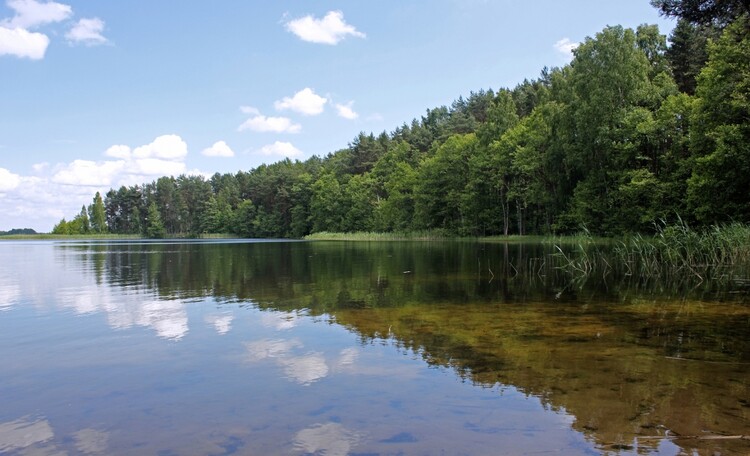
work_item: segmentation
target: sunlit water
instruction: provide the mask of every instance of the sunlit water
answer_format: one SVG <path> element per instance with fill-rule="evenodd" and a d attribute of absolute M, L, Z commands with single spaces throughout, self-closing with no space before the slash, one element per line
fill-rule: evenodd
<path fill-rule="evenodd" d="M 743 290 L 673 291 L 668 284 L 645 289 L 616 282 L 582 283 L 544 266 L 545 247 L 462 243 L 148 242 L 98 243 L 2 242 L 0 254 L 0 455 L 108 454 L 161 455 L 285 454 L 350 455 L 641 454 L 750 455 L 750 440 L 737 438 L 750 433 L 750 305 Z"/>

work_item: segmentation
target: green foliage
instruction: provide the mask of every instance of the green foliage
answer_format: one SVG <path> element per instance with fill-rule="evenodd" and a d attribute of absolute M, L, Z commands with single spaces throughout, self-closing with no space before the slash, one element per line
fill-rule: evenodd
<path fill-rule="evenodd" d="M 750 206 L 747 193 L 750 188 L 750 36 L 747 32 L 749 21 L 746 17 L 727 27 L 720 39 L 709 46 L 709 61 L 699 76 L 696 94 L 698 98 L 692 123 L 692 148 L 695 159 L 692 175 L 688 183 L 688 196 L 691 208 L 698 220 L 706 224 L 725 221 L 750 221 Z"/>
<path fill-rule="evenodd" d="M 478 142 L 476 135 L 472 134 L 451 136 L 441 145 L 437 149 L 434 155 L 422 163 L 417 180 L 415 206 L 414 224 L 416 229 L 426 229 L 441 228 L 453 232 L 465 234 L 465 215 L 463 200 L 463 193 L 468 177 L 469 170 L 468 163 L 469 159 L 475 152 Z"/>
<path fill-rule="evenodd" d="M 715 37 L 716 27 L 695 25 L 684 19 L 680 19 L 670 35 L 671 44 L 665 55 L 669 61 L 675 81 L 681 91 L 693 95 L 695 91 L 697 82 L 696 81 L 698 75 L 708 59 L 707 46 L 709 37 Z"/>
<path fill-rule="evenodd" d="M 0 231 L 0 236 L 32 236 L 38 234 L 34 229 L 28 228 L 15 228 L 8 231 Z"/>
<path fill-rule="evenodd" d="M 91 228 L 87 210 L 83 205 L 81 211 L 77 218 L 79 226 L 79 230 L 80 234 L 86 234 L 90 232 Z"/>
<path fill-rule="evenodd" d="M 749 121 L 750 55 L 747 39 L 747 19 L 741 17 L 733 23 L 724 22 L 698 27 L 683 19 L 673 33 L 670 47 L 655 25 L 641 25 L 636 30 L 610 26 L 581 43 L 570 66 L 543 70 L 537 80 L 525 80 L 512 89 L 482 90 L 433 109 L 388 133 L 359 133 L 345 149 L 301 162 L 288 159 L 233 174 L 214 174 L 209 180 L 199 176 L 164 176 L 151 183 L 108 190 L 103 201 L 98 194 L 86 213 L 54 227 L 60 233 L 79 234 L 90 228 L 93 232 L 174 236 L 198 236 L 222 233 L 245 237 L 302 237 L 319 232 L 401 232 L 432 230 L 463 236 L 574 234 L 584 226 L 597 236 L 655 232 L 654 220 L 679 216 L 701 228 L 719 222 L 750 221 L 750 132 Z M 674 1 L 671 7 L 701 6 L 704 2 Z M 711 37 L 723 27 L 725 35 L 708 46 Z"/>
<path fill-rule="evenodd" d="M 149 206 L 147 211 L 145 235 L 149 238 L 165 238 L 166 230 L 159 211 L 155 202 L 152 202 Z"/>
<path fill-rule="evenodd" d="M 91 230 L 96 233 L 105 233 L 107 230 L 105 208 L 102 198 L 99 192 L 96 192 L 91 206 L 89 206 L 89 215 L 91 227 Z"/>
<path fill-rule="evenodd" d="M 701 24 L 709 24 L 713 23 L 722 24 L 727 24 L 744 14 L 750 13 L 750 3 L 746 0 L 651 0 L 651 4 L 660 10 L 663 15 L 680 18 L 692 23 Z"/>

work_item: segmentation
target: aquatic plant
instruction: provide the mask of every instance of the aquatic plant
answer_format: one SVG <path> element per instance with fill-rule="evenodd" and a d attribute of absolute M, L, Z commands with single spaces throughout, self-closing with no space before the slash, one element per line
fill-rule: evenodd
<path fill-rule="evenodd" d="M 747 283 L 750 270 L 750 226 L 739 223 L 716 225 L 702 231 L 694 230 L 680 219 L 677 224 L 657 223 L 655 236 L 647 236 L 639 234 L 632 235 L 608 245 L 582 234 L 580 240 L 572 247 L 555 244 L 556 251 L 553 255 L 557 267 L 577 276 L 589 276 L 599 273 L 604 275 L 611 274 L 643 280 L 687 280 L 698 283 L 708 280 L 732 281 Z"/>

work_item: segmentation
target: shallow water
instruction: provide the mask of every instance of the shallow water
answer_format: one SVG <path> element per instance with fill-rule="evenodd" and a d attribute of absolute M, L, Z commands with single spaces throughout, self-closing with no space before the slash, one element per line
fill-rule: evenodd
<path fill-rule="evenodd" d="M 707 283 L 688 291 L 665 284 L 635 284 L 612 277 L 581 282 L 547 266 L 548 247 L 460 242 L 191 242 L 2 242 L 0 250 L 0 454 L 39 455 L 66 454 L 258 454 L 383 455 L 484 454 L 697 454 L 750 455 L 750 440 L 717 438 L 750 434 L 750 303 L 745 290 L 720 289 Z"/>

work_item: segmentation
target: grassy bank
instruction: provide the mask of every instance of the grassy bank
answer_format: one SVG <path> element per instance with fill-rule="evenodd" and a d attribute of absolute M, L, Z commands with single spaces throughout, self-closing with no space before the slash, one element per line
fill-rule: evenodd
<path fill-rule="evenodd" d="M 5 240 L 129 240 L 142 239 L 142 237 L 138 235 L 103 234 L 92 234 L 70 235 L 49 234 L 41 233 L 40 234 L 26 235 L 12 235 L 0 236 L 0 241 Z"/>
<path fill-rule="evenodd" d="M 304 240 L 324 241 L 334 240 L 347 241 L 388 241 L 411 240 L 466 240 L 482 242 L 495 243 L 540 244 L 557 245 L 572 245 L 582 242 L 604 244 L 611 244 L 613 239 L 593 237 L 586 234 L 567 236 L 535 235 L 481 236 L 477 237 L 457 236 L 442 230 L 428 230 L 426 231 L 391 232 L 323 232 L 315 233 L 305 236 Z"/>
<path fill-rule="evenodd" d="M 353 232 L 349 233 L 331 232 L 321 232 L 308 235 L 303 238 L 306 240 L 311 240 L 320 241 L 324 240 L 349 241 L 388 241 L 411 240 L 437 240 L 460 239 L 441 230 L 431 230 L 429 231 L 397 232 Z"/>

